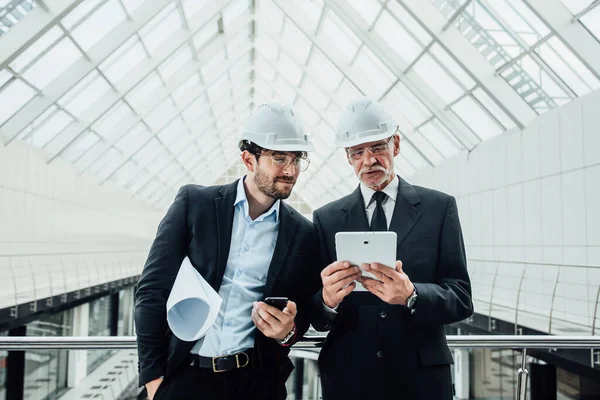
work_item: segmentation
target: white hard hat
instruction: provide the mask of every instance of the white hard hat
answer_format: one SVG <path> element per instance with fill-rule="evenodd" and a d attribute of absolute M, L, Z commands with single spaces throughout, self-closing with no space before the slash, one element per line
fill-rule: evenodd
<path fill-rule="evenodd" d="M 380 103 L 364 97 L 349 103 L 340 118 L 337 129 L 335 141 L 337 146 L 347 148 L 366 143 L 385 139 L 390 137 L 396 133 L 398 126 L 395 120 L 384 108 Z"/>
<path fill-rule="evenodd" d="M 240 142 L 245 140 L 250 141 L 261 147 L 270 150 L 295 152 L 300 151 L 304 152 L 313 151 L 314 147 L 304 129 L 303 125 L 289 106 L 278 103 L 261 104 L 252 114 L 246 124 L 244 130 L 239 138 Z"/>

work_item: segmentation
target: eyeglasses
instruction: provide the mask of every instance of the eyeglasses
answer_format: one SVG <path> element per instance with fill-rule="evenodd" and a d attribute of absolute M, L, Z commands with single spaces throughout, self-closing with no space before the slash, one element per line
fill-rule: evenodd
<path fill-rule="evenodd" d="M 278 169 L 282 170 L 286 169 L 293 164 L 297 171 L 303 172 L 306 171 L 310 164 L 310 160 L 308 158 L 300 157 L 293 157 L 288 155 L 282 154 L 276 154 L 272 155 L 268 154 L 260 153 L 257 155 L 270 158 L 273 166 Z"/>
<path fill-rule="evenodd" d="M 356 161 L 362 159 L 368 149 L 373 155 L 378 155 L 382 154 L 388 150 L 390 142 L 393 137 L 388 138 L 386 142 L 378 144 L 373 146 L 360 148 L 361 149 L 347 149 L 347 153 L 349 157 Z"/>

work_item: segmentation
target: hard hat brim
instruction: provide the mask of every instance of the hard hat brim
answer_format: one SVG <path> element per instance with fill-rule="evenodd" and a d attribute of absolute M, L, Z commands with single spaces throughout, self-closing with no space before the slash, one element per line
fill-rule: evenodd
<path fill-rule="evenodd" d="M 352 147 L 366 143 L 378 141 L 386 139 L 391 137 L 395 135 L 396 131 L 392 133 L 388 132 L 384 132 L 376 135 L 371 135 L 367 136 L 359 137 L 353 140 L 347 141 L 341 141 L 336 138 L 335 143 L 340 148 L 348 148 Z"/>

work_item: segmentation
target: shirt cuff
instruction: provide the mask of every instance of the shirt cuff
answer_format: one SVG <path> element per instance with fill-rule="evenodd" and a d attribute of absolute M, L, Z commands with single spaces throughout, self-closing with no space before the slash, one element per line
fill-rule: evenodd
<path fill-rule="evenodd" d="M 325 312 L 330 314 L 337 315 L 338 313 L 339 303 L 336 307 L 332 308 L 331 308 L 328 306 L 323 302 L 323 304 L 322 302 Z"/>

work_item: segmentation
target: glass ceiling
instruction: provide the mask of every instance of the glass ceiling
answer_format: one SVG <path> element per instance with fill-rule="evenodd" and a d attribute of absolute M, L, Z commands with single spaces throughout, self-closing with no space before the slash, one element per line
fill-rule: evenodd
<path fill-rule="evenodd" d="M 307 123 L 317 147 L 308 170 L 302 175 L 296 190 L 298 201 L 314 208 L 350 192 L 357 182 L 332 137 L 341 109 L 350 100 L 363 94 L 382 101 L 397 117 L 403 139 L 402 153 L 396 160 L 396 169 L 403 177 L 434 166 L 460 152 L 471 150 L 481 142 L 513 128 L 523 128 L 538 115 L 600 88 L 600 0 L 259 0 L 68 0 L 62 1 L 0 0 L 0 140 L 8 145 L 17 139 L 43 149 L 50 164 L 61 158 L 102 184 L 113 185 L 160 209 L 170 204 L 178 187 L 186 183 L 213 184 L 229 176 L 239 159 L 235 139 L 252 109 L 264 101 L 277 100 L 291 104 Z"/>

